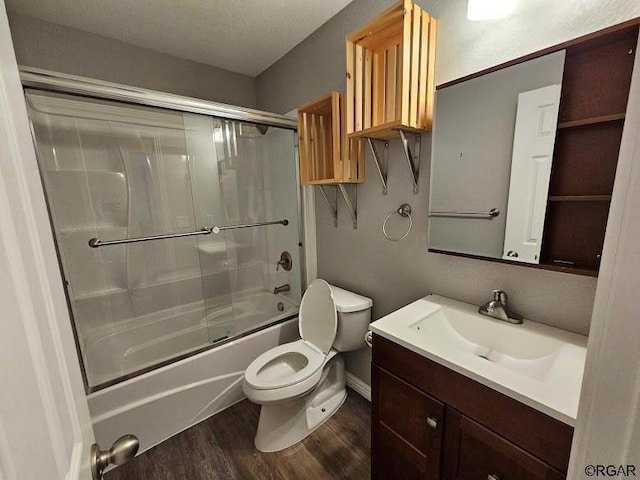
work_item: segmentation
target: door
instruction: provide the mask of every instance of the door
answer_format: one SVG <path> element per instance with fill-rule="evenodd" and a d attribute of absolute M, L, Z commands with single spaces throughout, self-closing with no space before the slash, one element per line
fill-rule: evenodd
<path fill-rule="evenodd" d="M 442 403 L 417 389 L 376 365 L 372 363 L 372 476 L 378 480 L 401 478 L 405 480 L 436 480 L 440 478 L 440 463 L 443 434 L 444 407 Z"/>
<path fill-rule="evenodd" d="M 2 330 L 0 337 L 0 475 L 3 480 L 70 479 L 90 479 L 89 452 L 94 439 L 82 378 L 61 281 L 58 264 L 29 128 L 25 104 L 12 44 L 4 2 L 0 2 L 0 306 Z"/>
<path fill-rule="evenodd" d="M 447 407 L 446 416 L 444 458 L 444 477 L 448 480 L 474 480 L 478 479 L 499 480 L 565 480 L 565 475 L 501 437 L 451 408 Z"/>
<path fill-rule="evenodd" d="M 511 171 L 503 257 L 505 259 L 537 264 L 539 262 L 555 138 L 561 85 L 551 85 L 538 89 L 521 93 L 518 98 Z"/>

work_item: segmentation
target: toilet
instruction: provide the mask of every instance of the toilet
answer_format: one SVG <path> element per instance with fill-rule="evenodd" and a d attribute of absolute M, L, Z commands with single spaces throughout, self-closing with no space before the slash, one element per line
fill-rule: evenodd
<path fill-rule="evenodd" d="M 244 375 L 243 389 L 249 400 L 262 406 L 254 443 L 258 450 L 264 452 L 275 452 L 294 445 L 305 438 L 335 413 L 346 399 L 346 391 L 344 362 L 339 353 L 362 348 L 370 319 L 372 300 L 329 284 L 319 278 L 311 283 L 303 296 L 299 313 L 299 324 L 300 340 L 275 347 L 259 356 L 249 366 Z"/>

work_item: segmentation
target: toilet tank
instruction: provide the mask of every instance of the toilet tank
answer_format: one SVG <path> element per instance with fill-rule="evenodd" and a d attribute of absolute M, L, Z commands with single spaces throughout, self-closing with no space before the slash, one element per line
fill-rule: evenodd
<path fill-rule="evenodd" d="M 338 323 L 336 338 L 333 345 L 334 349 L 341 352 L 356 350 L 365 346 L 364 338 L 369 326 L 371 315 L 371 308 L 373 303 L 371 299 L 343 289 L 335 286 L 331 285 L 334 301 L 336 306 Z"/>

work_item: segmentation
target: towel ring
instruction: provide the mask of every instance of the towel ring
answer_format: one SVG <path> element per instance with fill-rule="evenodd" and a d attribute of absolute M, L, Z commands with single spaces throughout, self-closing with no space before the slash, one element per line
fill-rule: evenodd
<path fill-rule="evenodd" d="M 405 203 L 401 205 L 398 209 L 391 212 L 385 219 L 383 223 L 382 228 L 383 234 L 386 239 L 392 241 L 400 241 L 406 238 L 410 232 L 412 228 L 413 222 L 411 215 L 411 206 Z M 397 238 L 393 238 L 389 236 L 386 230 L 386 226 L 388 221 L 394 213 L 398 214 L 402 217 L 409 217 L 409 225 L 407 230 L 401 237 Z"/>

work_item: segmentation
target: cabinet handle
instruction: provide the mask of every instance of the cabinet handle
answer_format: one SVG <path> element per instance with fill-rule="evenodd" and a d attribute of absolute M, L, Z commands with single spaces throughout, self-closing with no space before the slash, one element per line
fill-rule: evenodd
<path fill-rule="evenodd" d="M 434 430 L 438 428 L 438 419 L 434 417 L 427 417 L 427 425 Z M 497 479 L 495 480 L 500 480 L 498 479 Z"/>
<path fill-rule="evenodd" d="M 500 480 L 499 476 L 493 474 L 489 474 L 487 478 L 487 480 Z"/>

